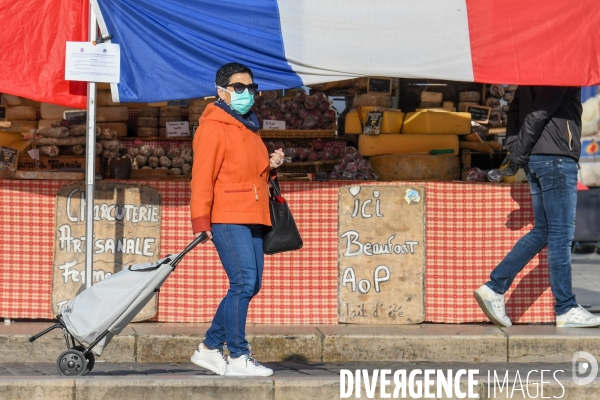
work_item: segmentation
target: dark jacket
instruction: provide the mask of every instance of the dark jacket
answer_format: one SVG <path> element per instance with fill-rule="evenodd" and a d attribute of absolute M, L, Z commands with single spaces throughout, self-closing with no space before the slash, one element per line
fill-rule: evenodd
<path fill-rule="evenodd" d="M 582 125 L 581 120 L 582 108 L 580 87 L 526 86 L 519 86 L 509 107 L 507 126 L 507 147 L 520 155 L 556 155 L 569 157 L 578 161 L 580 156 L 581 146 L 580 140 Z M 516 135 L 516 144 L 514 141 Z"/>

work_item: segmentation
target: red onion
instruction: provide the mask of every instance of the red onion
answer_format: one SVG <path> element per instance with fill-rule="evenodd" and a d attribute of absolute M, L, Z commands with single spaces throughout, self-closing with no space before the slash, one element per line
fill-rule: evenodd
<path fill-rule="evenodd" d="M 283 115 L 284 120 L 291 122 L 294 118 L 294 114 L 290 112 L 285 112 Z"/>
<path fill-rule="evenodd" d="M 337 159 L 341 156 L 342 152 L 342 149 L 338 146 L 334 146 L 332 149 L 332 155 Z"/>
<path fill-rule="evenodd" d="M 285 150 L 285 146 L 283 142 L 281 141 L 278 141 L 274 142 L 274 147 L 276 150 L 281 149 L 281 150 Z"/>
<path fill-rule="evenodd" d="M 347 148 L 346 146 L 344 153 L 347 154 L 353 154 L 357 153 L 358 150 L 355 147 L 349 146 Z"/>
<path fill-rule="evenodd" d="M 329 120 L 330 121 L 334 121 L 336 118 L 336 114 L 334 110 L 330 109 L 326 110 L 323 115 L 325 119 Z"/>
<path fill-rule="evenodd" d="M 334 171 L 329 174 L 329 179 L 332 180 L 340 180 L 342 179 L 340 173 Z"/>
<path fill-rule="evenodd" d="M 376 180 L 378 179 L 377 175 L 373 172 L 368 172 L 366 173 L 365 174 L 365 180 Z"/>
<path fill-rule="evenodd" d="M 260 107 L 259 111 L 261 116 L 265 117 L 271 114 L 271 111 L 269 107 L 265 105 L 264 105 Z"/>
<path fill-rule="evenodd" d="M 356 180 L 364 180 L 365 176 L 364 173 L 360 172 L 356 172 L 354 178 Z"/>
<path fill-rule="evenodd" d="M 355 162 L 359 162 L 359 161 L 363 160 L 363 156 L 359 153 L 358 152 L 353 155 L 354 159 Z"/>
<path fill-rule="evenodd" d="M 322 117 L 322 115 L 321 111 L 315 108 L 315 109 L 310 110 L 310 114 L 316 118 Z"/>
<path fill-rule="evenodd" d="M 286 99 L 280 102 L 280 109 L 282 112 L 286 112 L 290 111 L 292 107 L 292 102 L 288 99 Z"/>
<path fill-rule="evenodd" d="M 264 117 L 264 119 L 269 120 L 274 120 L 276 119 L 275 116 L 271 115 L 267 115 L 269 116 Z"/>
<path fill-rule="evenodd" d="M 305 92 L 301 91 L 302 92 L 298 92 L 294 95 L 293 100 L 296 102 L 302 103 L 305 101 L 306 97 L 306 96 Z"/>
<path fill-rule="evenodd" d="M 272 109 L 272 115 L 273 115 L 275 120 L 284 120 L 284 116 L 282 112 L 277 109 L 274 113 Z"/>
<path fill-rule="evenodd" d="M 346 163 L 342 162 L 341 162 L 334 164 L 333 170 L 337 172 L 341 172 L 346 170 Z"/>
<path fill-rule="evenodd" d="M 317 91 L 312 95 L 318 103 L 320 103 L 328 100 L 327 95 L 323 92 Z"/>
<path fill-rule="evenodd" d="M 315 108 L 317 104 L 317 103 L 314 98 L 315 97 L 309 96 L 307 96 L 304 102 L 304 107 L 307 109 L 311 110 Z"/>
<path fill-rule="evenodd" d="M 330 109 L 330 103 L 328 101 L 325 101 L 318 103 L 318 107 L 320 111 L 325 112 Z"/>
<path fill-rule="evenodd" d="M 259 112 L 259 107 L 255 104 L 251 107 L 251 111 L 255 114 L 258 114 Z"/>
<path fill-rule="evenodd" d="M 324 141 L 324 147 L 322 148 L 330 150 L 333 148 L 335 143 L 331 141 Z"/>
<path fill-rule="evenodd" d="M 334 159 L 332 154 L 330 150 L 323 150 L 321 153 L 321 160 L 324 161 L 332 160 Z"/>
<path fill-rule="evenodd" d="M 342 157 L 343 162 L 347 163 L 354 162 L 354 158 L 352 154 L 344 154 Z"/>
<path fill-rule="evenodd" d="M 370 164 L 368 160 L 363 160 L 365 159 L 358 161 L 358 167 L 359 171 L 364 173 L 369 172 L 370 166 Z"/>
<path fill-rule="evenodd" d="M 354 180 L 355 173 L 349 172 L 350 171 L 345 171 L 342 175 L 342 179 L 345 180 Z"/>
<path fill-rule="evenodd" d="M 296 158 L 297 160 L 296 150 L 294 147 L 288 147 L 284 149 L 284 153 L 285 157 L 289 157 L 293 162 Z"/>
<path fill-rule="evenodd" d="M 318 151 L 320 151 L 324 149 L 325 147 L 325 142 L 321 139 L 317 139 L 313 141 L 312 146 L 313 150 Z"/>
<path fill-rule="evenodd" d="M 301 126 L 303 122 L 303 119 L 301 118 L 293 118 L 291 124 L 292 127 L 296 129 L 299 129 Z"/>
<path fill-rule="evenodd" d="M 300 110 L 304 108 L 305 107 L 301 104 L 294 102 L 293 102 L 291 106 L 291 111 L 297 114 L 298 114 Z"/>
<path fill-rule="evenodd" d="M 279 95 L 279 91 L 275 90 L 270 90 L 272 91 L 264 91 L 263 90 L 262 95 L 267 103 L 276 99 L 277 99 L 278 95 Z"/>
<path fill-rule="evenodd" d="M 346 170 L 349 172 L 354 173 L 358 171 L 358 166 L 356 162 L 348 162 L 347 165 Z"/>
<path fill-rule="evenodd" d="M 265 101 L 263 97 L 259 95 L 255 95 L 254 98 L 254 104 L 258 107 L 264 105 Z"/>
<path fill-rule="evenodd" d="M 305 129 L 315 129 L 317 126 L 317 121 L 315 117 L 308 115 L 304 120 L 302 127 Z"/>
<path fill-rule="evenodd" d="M 318 152 L 314 151 L 310 151 L 308 155 L 307 159 L 309 162 L 313 162 L 319 160 L 320 156 Z"/>
<path fill-rule="evenodd" d="M 296 154 L 299 160 L 302 161 L 306 159 L 307 158 L 310 151 L 308 149 L 304 148 L 297 148 L 296 150 Z"/>
<path fill-rule="evenodd" d="M 310 111 L 306 109 L 302 108 L 300 109 L 298 109 L 297 116 L 303 119 L 307 118 L 310 114 Z"/>
<path fill-rule="evenodd" d="M 269 105 L 270 105 L 271 109 L 275 109 L 280 110 L 281 104 L 279 99 L 275 99 L 271 101 Z"/>
<path fill-rule="evenodd" d="M 329 124 L 331 123 L 327 121 L 325 121 L 327 120 L 323 117 L 321 116 L 317 118 L 317 125 L 320 129 L 324 129 L 328 123 Z"/>

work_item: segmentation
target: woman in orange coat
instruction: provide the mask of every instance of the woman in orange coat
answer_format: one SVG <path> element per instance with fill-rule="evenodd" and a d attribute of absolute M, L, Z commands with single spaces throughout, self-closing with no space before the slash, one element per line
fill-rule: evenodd
<path fill-rule="evenodd" d="M 258 133 L 259 126 L 257 118 L 251 110 L 258 85 L 254 84 L 252 71 L 242 64 L 230 63 L 221 67 L 216 75 L 216 83 L 219 100 L 207 106 L 201 118 L 193 141 L 194 157 L 191 185 L 191 222 L 195 236 L 205 232 L 213 241 L 230 282 L 230 288 L 218 307 L 205 339 L 191 357 L 191 361 L 220 375 L 245 376 L 270 376 L 274 371 L 263 366 L 254 359 L 245 336 L 245 326 L 249 302 L 260 290 L 264 261 L 264 255 L 262 246 L 263 226 L 271 226 L 268 199 L 269 195 L 268 178 L 271 170 L 281 165 L 285 157 L 280 148 L 270 155 Z M 224 342 L 230 353 L 226 360 L 223 351 Z"/>

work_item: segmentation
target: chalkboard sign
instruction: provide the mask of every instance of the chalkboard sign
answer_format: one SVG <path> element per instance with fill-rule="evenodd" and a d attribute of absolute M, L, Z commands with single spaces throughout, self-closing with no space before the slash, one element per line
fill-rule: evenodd
<path fill-rule="evenodd" d="M 367 92 L 372 93 L 370 92 L 384 93 L 391 94 L 392 90 L 392 78 L 368 78 Z"/>
<path fill-rule="evenodd" d="M 0 121 L 6 121 L 6 106 L 4 105 L 0 105 Z"/>
<path fill-rule="evenodd" d="M 468 105 L 466 111 L 470 113 L 473 121 L 476 121 L 484 124 L 488 123 L 490 114 L 491 113 L 491 109 L 490 107 L 480 106 Z"/>

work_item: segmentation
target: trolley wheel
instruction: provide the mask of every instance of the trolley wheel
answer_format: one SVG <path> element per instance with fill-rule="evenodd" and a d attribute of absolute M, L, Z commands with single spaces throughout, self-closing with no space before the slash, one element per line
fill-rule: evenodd
<path fill-rule="evenodd" d="M 74 349 L 69 349 L 60 354 L 57 360 L 57 368 L 60 375 L 65 376 L 82 376 L 87 368 L 87 362 L 82 352 Z"/>
<path fill-rule="evenodd" d="M 87 362 L 86 369 L 82 375 L 86 375 L 90 373 L 92 370 L 94 366 L 95 362 L 95 358 L 94 354 L 90 351 L 85 356 Z M 85 349 L 83 346 L 75 346 L 73 349 L 77 350 L 83 353 Z"/>

